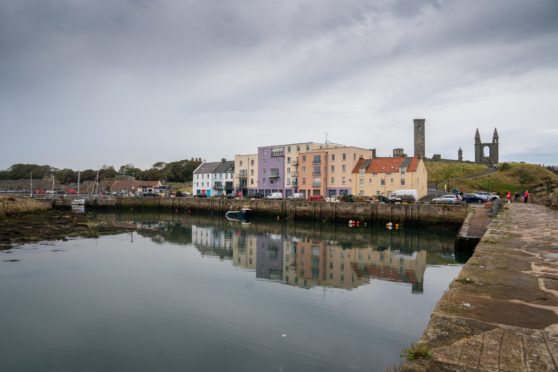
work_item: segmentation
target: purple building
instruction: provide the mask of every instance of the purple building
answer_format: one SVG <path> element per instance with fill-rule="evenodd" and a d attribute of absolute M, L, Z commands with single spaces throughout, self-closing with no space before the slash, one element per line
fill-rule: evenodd
<path fill-rule="evenodd" d="M 273 192 L 282 192 L 285 197 L 285 170 L 286 166 L 285 161 L 285 145 L 280 145 L 278 146 L 274 146 L 258 147 L 258 192 L 265 195 L 269 195 Z"/>

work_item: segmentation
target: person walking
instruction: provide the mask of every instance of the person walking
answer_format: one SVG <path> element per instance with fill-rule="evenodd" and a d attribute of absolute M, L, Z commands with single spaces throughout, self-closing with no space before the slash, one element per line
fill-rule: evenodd
<path fill-rule="evenodd" d="M 524 203 L 528 203 L 529 193 L 527 189 L 524 193 L 523 198 L 524 196 Z"/>
<path fill-rule="evenodd" d="M 511 191 L 508 191 L 507 194 L 507 201 L 509 205 L 511 202 Z"/>

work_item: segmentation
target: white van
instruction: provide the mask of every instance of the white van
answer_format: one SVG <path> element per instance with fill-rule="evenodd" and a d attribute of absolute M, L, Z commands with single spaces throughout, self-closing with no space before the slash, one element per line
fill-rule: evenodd
<path fill-rule="evenodd" d="M 283 199 L 283 195 L 282 192 L 272 192 L 271 194 L 267 195 L 266 199 Z"/>
<path fill-rule="evenodd" d="M 413 189 L 406 189 L 402 190 L 396 190 L 391 193 L 389 197 L 389 202 L 395 203 L 399 203 L 403 202 L 412 203 L 416 202 L 418 199 L 418 195 L 417 190 Z"/>
<path fill-rule="evenodd" d="M 303 193 L 295 192 L 288 196 L 288 199 L 304 199 L 304 195 Z"/>

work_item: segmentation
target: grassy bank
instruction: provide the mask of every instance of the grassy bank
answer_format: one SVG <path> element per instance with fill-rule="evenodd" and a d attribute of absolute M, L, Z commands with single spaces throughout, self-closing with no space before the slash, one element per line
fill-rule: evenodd
<path fill-rule="evenodd" d="M 0 196 L 0 217 L 20 213 L 38 211 L 47 210 L 51 208 L 50 204 L 46 202 L 43 202 L 28 198 L 24 198 L 8 196 Z"/>
<path fill-rule="evenodd" d="M 456 188 L 464 192 L 480 190 L 485 190 L 495 192 L 503 195 L 509 191 L 513 193 L 528 190 L 532 193 L 549 193 L 558 187 L 558 176 L 541 166 L 533 164 L 521 163 L 501 163 L 496 170 L 491 173 L 487 166 L 478 164 L 454 162 L 441 162 L 427 161 L 426 165 L 428 172 L 428 182 L 432 184 L 437 182 L 440 188 L 447 183 L 449 188 Z"/>

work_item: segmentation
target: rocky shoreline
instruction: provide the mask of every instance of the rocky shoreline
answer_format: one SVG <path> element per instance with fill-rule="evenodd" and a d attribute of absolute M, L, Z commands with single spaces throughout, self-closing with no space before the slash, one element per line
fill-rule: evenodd
<path fill-rule="evenodd" d="M 39 210 L 31 212 L 15 213 L 0 217 L 0 250 L 6 250 L 22 244 L 53 240 L 65 240 L 78 237 L 95 238 L 102 235 L 115 234 L 130 230 L 121 226 L 115 226 L 106 221 L 97 220 L 92 214 L 85 213 L 81 214 L 74 213 L 70 211 L 58 210 Z"/>

